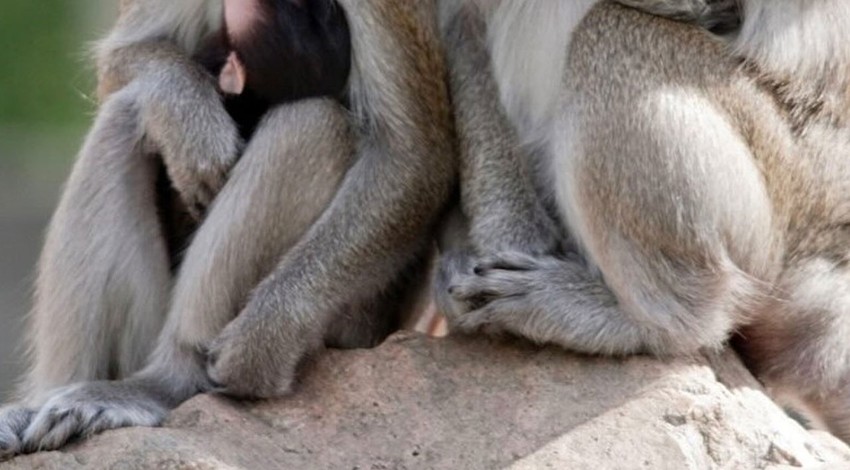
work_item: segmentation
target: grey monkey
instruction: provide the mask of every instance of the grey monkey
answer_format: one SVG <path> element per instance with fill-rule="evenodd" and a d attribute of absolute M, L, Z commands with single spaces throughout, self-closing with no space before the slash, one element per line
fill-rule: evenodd
<path fill-rule="evenodd" d="M 202 39 L 220 27 L 221 2 L 205 0 L 123 0 L 119 22 L 98 48 L 100 112 L 82 149 L 50 227 L 40 264 L 30 338 L 32 366 L 22 385 L 19 402 L 0 411 L 0 459 L 27 451 L 56 449 L 72 438 L 124 426 L 159 424 L 170 409 L 195 394 L 213 389 L 238 397 L 267 398 L 290 392 L 299 363 L 325 345 L 355 347 L 374 345 L 391 331 L 406 303 L 432 239 L 432 232 L 456 182 L 456 167 L 452 120 L 434 1 L 339 0 L 346 11 L 352 39 L 352 67 L 347 96 L 351 111 L 328 99 L 311 99 L 278 107 L 269 112 L 244 150 L 212 79 L 192 58 Z M 209 207 L 174 273 L 169 249 L 170 227 L 161 220 L 157 181 L 165 172 L 184 206 Z"/>
<path fill-rule="evenodd" d="M 850 274 L 850 159 L 850 3 L 838 0 L 740 0 L 740 28 L 721 38 L 698 26 L 671 21 L 606 1 L 507 1 L 465 2 L 443 15 L 461 149 L 462 202 L 469 239 L 447 248 L 436 295 L 455 330 L 508 333 L 590 354 L 688 354 L 725 344 L 732 337 L 747 364 L 781 402 L 801 404 L 817 423 L 850 442 Z M 677 2 L 628 2 L 634 6 L 681 5 Z M 710 26 L 714 20 L 695 21 Z"/>

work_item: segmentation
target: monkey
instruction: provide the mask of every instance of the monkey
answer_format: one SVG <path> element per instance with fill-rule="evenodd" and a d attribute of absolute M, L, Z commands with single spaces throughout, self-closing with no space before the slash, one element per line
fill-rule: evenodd
<path fill-rule="evenodd" d="M 780 404 L 801 402 L 817 424 L 850 443 L 850 345 L 847 341 L 850 274 L 850 162 L 844 155 L 850 147 L 850 4 L 838 0 L 740 1 L 740 25 L 727 35 L 714 35 L 697 25 L 670 21 L 613 2 L 584 0 L 569 3 L 499 1 L 486 4 L 489 11 L 470 1 L 440 17 L 447 50 L 461 152 L 462 209 L 466 240 L 446 240 L 436 294 L 454 332 L 509 334 L 587 354 L 676 356 L 719 348 L 731 342 L 743 360 Z M 540 59 L 563 55 L 562 64 Z"/>
<path fill-rule="evenodd" d="M 272 398 L 292 392 L 301 363 L 324 347 L 372 347 L 390 333 L 418 280 L 435 231 L 457 179 L 453 127 L 435 1 L 375 0 L 339 0 L 351 33 L 351 66 L 346 95 L 350 110 L 329 98 L 304 99 L 272 108 L 263 118 L 243 151 L 237 127 L 224 107 L 215 79 L 193 58 L 207 36 L 221 28 L 220 3 L 203 0 L 124 0 L 117 24 L 97 48 L 99 112 L 80 152 L 50 226 L 38 270 L 30 336 L 32 366 L 23 381 L 17 402 L 0 410 L 0 457 L 58 448 L 70 440 L 117 427 L 159 425 L 170 410 L 195 394 L 212 391 L 239 398 Z M 173 273 L 157 206 L 156 179 L 161 165 L 184 205 L 201 205 L 206 211 Z"/>
<path fill-rule="evenodd" d="M 225 99 L 225 107 L 238 126 L 243 139 L 248 140 L 262 116 L 273 106 L 306 98 L 327 96 L 342 100 L 350 71 L 351 54 L 350 33 L 344 11 L 333 1 L 294 2 L 290 0 L 257 0 L 255 9 L 245 10 L 244 6 L 233 2 L 225 2 L 223 26 L 209 37 L 196 55 L 196 59 L 211 73 L 218 78 L 219 88 Z"/>

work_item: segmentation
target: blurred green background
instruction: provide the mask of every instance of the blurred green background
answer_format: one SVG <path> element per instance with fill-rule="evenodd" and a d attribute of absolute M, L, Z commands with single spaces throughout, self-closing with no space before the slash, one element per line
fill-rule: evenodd
<path fill-rule="evenodd" d="M 91 42 L 106 32 L 115 15 L 119 0 L 0 0 L 0 63 L 4 64 L 0 79 L 0 402 L 7 396 L 21 367 L 20 341 L 24 315 L 28 308 L 33 273 L 44 230 L 65 178 L 94 111 L 92 93 L 94 88 L 93 67 L 88 52 Z"/>

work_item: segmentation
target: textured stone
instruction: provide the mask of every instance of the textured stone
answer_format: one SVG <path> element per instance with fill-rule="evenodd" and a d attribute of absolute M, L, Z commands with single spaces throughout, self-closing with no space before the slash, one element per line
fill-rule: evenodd
<path fill-rule="evenodd" d="M 163 429 L 117 429 L 57 452 L 25 456 L 0 466 L 1 470 L 30 468 L 53 469 L 99 468 L 250 469 L 277 468 L 388 469 L 443 468 L 449 469 L 538 468 L 649 469 L 780 469 L 805 467 L 850 468 L 850 449 L 830 436 L 806 431 L 773 404 L 732 353 L 664 362 L 647 358 L 609 359 L 577 356 L 554 349 L 516 343 L 467 338 L 432 339 L 414 334 L 400 334 L 373 351 L 328 351 L 305 371 L 303 382 L 291 398 L 269 402 L 241 403 L 210 396 L 198 396 L 175 411 Z"/>

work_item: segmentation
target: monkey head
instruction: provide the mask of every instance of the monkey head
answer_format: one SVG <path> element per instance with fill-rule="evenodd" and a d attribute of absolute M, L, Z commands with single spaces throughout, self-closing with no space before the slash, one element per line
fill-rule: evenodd
<path fill-rule="evenodd" d="M 223 92 L 230 95 L 240 95 L 248 90 L 258 98 L 272 104 L 318 96 L 342 97 L 351 68 L 351 43 L 348 23 L 343 9 L 332 0 L 224 0 L 224 21 L 223 40 L 228 51 L 219 73 L 219 85 Z"/>

